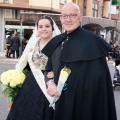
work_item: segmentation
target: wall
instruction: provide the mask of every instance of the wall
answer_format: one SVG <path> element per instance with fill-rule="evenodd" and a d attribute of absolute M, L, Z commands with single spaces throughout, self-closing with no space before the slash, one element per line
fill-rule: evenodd
<path fill-rule="evenodd" d="M 68 2 L 72 2 L 72 0 L 65 0 Z"/>
<path fill-rule="evenodd" d="M 103 5 L 104 5 L 103 8 L 103 17 L 109 18 L 110 6 L 110 1 L 105 1 Z"/>
<path fill-rule="evenodd" d="M 0 52 L 2 49 L 2 27 L 0 27 Z M 2 26 L 2 9 L 0 9 L 0 26 Z"/>
<path fill-rule="evenodd" d="M 93 16 L 92 10 L 92 6 L 93 0 L 87 0 L 86 5 L 86 16 Z"/>
<path fill-rule="evenodd" d="M 78 3 L 78 5 L 80 8 L 81 13 L 83 13 L 83 8 L 84 10 L 83 6 L 84 0 L 79 0 Z"/>
<path fill-rule="evenodd" d="M 102 17 L 103 11 L 102 13 L 103 9 L 103 0 L 101 0 L 99 1 L 98 10 L 98 17 Z"/>
<path fill-rule="evenodd" d="M 8 3 L 12 4 L 13 2 L 13 0 L 6 0 L 6 3 Z M 0 0 L 0 3 L 4 3 L 4 0 Z"/>
<path fill-rule="evenodd" d="M 43 6 L 47 7 L 51 7 L 51 1 L 53 0 L 43 0 L 45 1 L 41 0 L 29 0 L 29 5 L 32 6 L 41 6 L 45 7 Z"/>
<path fill-rule="evenodd" d="M 57 9 L 59 9 L 60 3 L 59 5 L 59 0 L 52 0 L 52 8 Z"/>
<path fill-rule="evenodd" d="M 9 18 L 10 19 L 14 18 L 14 10 L 10 9 L 2 9 L 1 7 L 0 12 L 0 27 L 1 25 L 0 30 L 0 51 L 4 51 L 5 43 L 5 18 Z"/>

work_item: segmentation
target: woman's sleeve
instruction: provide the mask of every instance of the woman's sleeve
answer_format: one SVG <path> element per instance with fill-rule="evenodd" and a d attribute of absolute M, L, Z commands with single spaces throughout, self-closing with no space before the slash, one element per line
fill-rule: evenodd
<path fill-rule="evenodd" d="M 47 72 L 48 71 L 52 71 L 53 70 L 52 67 L 52 62 L 51 57 L 48 57 L 48 61 L 46 67 Z"/>
<path fill-rule="evenodd" d="M 52 66 L 52 61 L 50 56 L 48 59 L 48 61 L 46 67 L 46 69 L 44 73 L 45 79 L 46 84 L 49 80 L 54 79 L 52 78 L 47 78 L 47 76 L 48 72 L 53 71 Z"/>

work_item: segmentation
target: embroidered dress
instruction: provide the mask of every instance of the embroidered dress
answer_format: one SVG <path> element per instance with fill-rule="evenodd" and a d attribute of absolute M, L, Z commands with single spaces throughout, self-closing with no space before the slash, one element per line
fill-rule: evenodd
<path fill-rule="evenodd" d="M 7 120 L 52 120 L 52 115 L 53 109 L 51 108 L 49 108 L 49 103 L 42 91 L 37 82 L 35 78 L 36 76 L 34 78 L 34 73 L 32 72 L 30 72 L 27 76 L 23 85 L 21 89 L 15 99 L 11 110 L 10 110 L 9 114 L 7 118 Z M 32 61 L 33 66 L 34 65 L 36 69 L 30 71 L 35 71 L 41 69 L 43 72 L 45 69 L 45 68 L 47 61 L 48 60 L 46 56 L 40 52 L 39 53 L 38 41 L 36 45 L 34 48 L 34 52 L 33 52 L 31 60 L 29 60 L 29 64 L 30 66 Z M 29 59 L 29 57 L 27 58 Z"/>
<path fill-rule="evenodd" d="M 39 42 L 38 40 L 38 44 L 36 46 L 32 56 L 32 60 L 34 64 L 36 67 L 37 68 L 39 68 L 41 70 L 45 70 L 45 66 L 46 66 L 48 60 L 47 56 L 40 52 Z"/>

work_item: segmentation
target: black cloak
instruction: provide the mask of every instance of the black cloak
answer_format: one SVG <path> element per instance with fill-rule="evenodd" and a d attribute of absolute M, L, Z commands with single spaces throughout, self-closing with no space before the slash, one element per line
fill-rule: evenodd
<path fill-rule="evenodd" d="M 106 61 L 106 57 L 110 48 L 110 46 L 103 39 L 91 32 L 81 28 L 82 27 L 78 27 L 76 30 L 68 34 L 64 33 L 52 39 L 42 51 L 45 54 L 49 57 L 49 59 L 47 67 L 49 70 L 53 70 L 54 74 L 54 80 L 56 84 L 57 84 L 60 72 L 61 69 L 65 66 L 71 69 L 71 73 L 67 80 L 65 89 L 62 90 L 62 93 L 59 99 L 56 103 L 54 115 L 54 120 L 117 120 L 116 115 L 115 104 L 112 86 L 112 83 L 110 74 L 108 66 Z"/>

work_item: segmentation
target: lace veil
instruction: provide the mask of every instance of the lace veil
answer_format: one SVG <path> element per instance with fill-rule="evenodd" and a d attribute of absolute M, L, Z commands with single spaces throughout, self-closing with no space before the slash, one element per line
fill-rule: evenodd
<path fill-rule="evenodd" d="M 36 43 L 36 41 L 37 43 L 40 38 L 38 34 L 37 27 L 37 26 L 36 24 L 34 31 L 33 29 L 33 33 L 29 40 L 23 53 L 22 54 L 22 55 L 19 60 L 19 61 L 16 65 L 16 69 L 23 70 L 25 67 L 27 63 L 28 57 L 30 50 L 30 49 L 33 45 L 34 47 Z M 54 20 L 51 18 L 53 22 L 53 26 L 54 30 L 52 36 L 52 37 L 56 37 L 55 36 L 60 34 L 61 33 Z"/>

